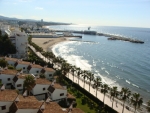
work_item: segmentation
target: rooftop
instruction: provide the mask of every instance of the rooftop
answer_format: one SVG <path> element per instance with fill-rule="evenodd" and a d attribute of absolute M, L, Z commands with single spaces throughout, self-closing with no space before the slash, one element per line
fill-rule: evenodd
<path fill-rule="evenodd" d="M 66 89 L 64 87 L 57 83 L 54 83 L 53 87 L 57 89 Z"/>
<path fill-rule="evenodd" d="M 45 104 L 45 111 L 44 109 L 43 113 L 65 113 L 59 105 L 55 102 L 51 102 L 47 104 Z"/>
<path fill-rule="evenodd" d="M 54 72 L 56 71 L 51 68 L 45 68 L 45 70 L 50 72 Z"/>
<path fill-rule="evenodd" d="M 67 98 L 72 99 L 76 99 L 74 96 L 69 93 L 67 93 Z"/>
<path fill-rule="evenodd" d="M 34 96 L 30 96 L 24 97 L 20 95 L 19 94 L 19 99 L 20 101 L 16 103 L 18 109 L 39 109 L 43 102 L 38 101 Z"/>
<path fill-rule="evenodd" d="M 1 74 L 3 74 L 16 75 L 18 71 L 9 69 L 3 69 L 1 72 L 0 70 Z"/>
<path fill-rule="evenodd" d="M 14 90 L 7 90 L 5 89 L 4 91 L 0 91 L 0 101 L 14 101 L 18 95 L 16 91 Z"/>
<path fill-rule="evenodd" d="M 22 64 L 29 65 L 31 63 L 29 62 L 18 60 L 18 62 L 17 60 L 18 64 Z"/>
<path fill-rule="evenodd" d="M 43 67 L 39 65 L 35 64 L 30 65 L 33 67 L 31 68 L 41 68 L 42 70 Z"/>
<path fill-rule="evenodd" d="M 26 79 L 24 78 L 29 75 L 32 76 L 30 74 L 21 74 L 17 76 L 17 77 L 21 79 Z"/>
<path fill-rule="evenodd" d="M 13 58 L 5 57 L 5 60 L 8 61 L 15 61 L 15 62 L 19 59 Z"/>
<path fill-rule="evenodd" d="M 36 79 L 36 84 L 43 84 L 50 85 L 52 83 L 48 80 L 43 78 L 40 78 Z"/>

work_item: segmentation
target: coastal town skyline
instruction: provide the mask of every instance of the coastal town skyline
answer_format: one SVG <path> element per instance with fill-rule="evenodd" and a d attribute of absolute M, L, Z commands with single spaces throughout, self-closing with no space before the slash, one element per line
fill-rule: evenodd
<path fill-rule="evenodd" d="M 150 25 L 149 21 L 150 17 L 149 13 L 150 11 L 150 0 L 128 0 L 124 1 L 118 0 L 112 1 L 108 0 L 104 1 L 97 1 L 83 0 L 79 1 L 71 0 L 72 1 L 67 0 L 63 1 L 59 0 L 54 0 L 50 1 L 46 0 L 42 1 L 32 0 L 14 0 L 13 2 L 9 0 L 0 0 L 0 15 L 10 17 L 14 17 L 22 19 L 32 19 L 39 20 L 43 19 L 45 21 L 66 22 L 66 23 L 83 24 L 95 25 L 106 26 L 119 26 L 138 27 L 142 27 L 149 28 Z"/>

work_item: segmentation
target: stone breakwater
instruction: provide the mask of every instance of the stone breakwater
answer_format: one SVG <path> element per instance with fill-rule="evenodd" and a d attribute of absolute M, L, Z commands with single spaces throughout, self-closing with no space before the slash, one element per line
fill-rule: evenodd
<path fill-rule="evenodd" d="M 120 36 L 116 36 L 108 34 L 98 33 L 99 36 L 104 36 L 109 37 L 108 40 L 117 40 L 128 41 L 134 43 L 138 43 L 143 44 L 145 42 L 143 41 L 142 41 L 134 39 L 124 37 Z"/>

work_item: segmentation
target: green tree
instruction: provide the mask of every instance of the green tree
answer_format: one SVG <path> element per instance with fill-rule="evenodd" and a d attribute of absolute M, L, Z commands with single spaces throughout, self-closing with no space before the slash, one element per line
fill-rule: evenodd
<path fill-rule="evenodd" d="M 112 100 L 112 107 L 113 109 L 114 98 L 118 96 L 119 92 L 118 94 L 117 87 L 112 87 L 114 88 L 111 88 L 110 92 Z"/>
<path fill-rule="evenodd" d="M 7 61 L 4 60 L 6 59 L 0 59 L 0 67 L 4 67 L 3 68 L 7 66 L 8 65 Z"/>
<path fill-rule="evenodd" d="M 147 103 L 147 111 L 150 112 L 150 99 Z"/>
<path fill-rule="evenodd" d="M 123 106 L 122 113 L 124 112 L 124 108 L 126 100 L 129 99 L 129 98 L 131 94 L 131 90 L 130 92 L 129 88 L 122 88 L 121 92 L 120 92 L 122 100 L 123 100 Z"/>
<path fill-rule="evenodd" d="M 102 78 L 98 77 L 94 80 L 94 84 L 96 91 L 96 98 L 97 96 L 97 91 L 98 89 L 101 85 L 102 84 L 101 79 Z"/>
<path fill-rule="evenodd" d="M 136 113 L 137 107 L 140 108 L 140 106 L 141 106 L 143 102 L 143 98 L 141 98 L 139 93 L 134 93 L 133 95 L 132 93 L 131 102 L 132 106 L 133 105 L 135 109 L 134 113 Z"/>
<path fill-rule="evenodd" d="M 70 68 L 73 78 L 73 82 L 74 82 L 75 70 L 76 72 L 75 67 L 76 66 L 72 66 L 70 67 L 71 69 Z"/>
<path fill-rule="evenodd" d="M 82 74 L 82 70 L 79 68 L 76 69 L 77 73 L 78 81 L 78 86 L 79 84 L 80 75 Z"/>
<path fill-rule="evenodd" d="M 104 102 L 106 93 L 108 93 L 109 88 L 107 84 L 103 84 L 102 87 L 101 91 L 104 95 L 103 100 L 103 104 Z"/>
<path fill-rule="evenodd" d="M 90 71 L 88 74 L 89 84 L 89 93 L 90 91 L 91 83 L 94 79 L 94 73 L 93 75 Z"/>
<path fill-rule="evenodd" d="M 30 95 L 30 93 L 35 84 L 36 84 L 33 76 L 29 75 L 25 77 L 24 85 L 24 89 L 27 90 L 29 95 Z"/>
<path fill-rule="evenodd" d="M 88 71 L 84 70 L 82 76 L 84 80 L 84 84 L 83 88 L 85 88 L 85 80 L 87 77 L 87 72 Z"/>

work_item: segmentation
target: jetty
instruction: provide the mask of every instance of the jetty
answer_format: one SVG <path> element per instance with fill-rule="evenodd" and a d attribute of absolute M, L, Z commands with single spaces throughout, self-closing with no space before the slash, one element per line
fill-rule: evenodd
<path fill-rule="evenodd" d="M 117 40 L 128 41 L 134 43 L 138 43 L 143 44 L 145 42 L 140 40 L 129 38 L 128 38 L 121 36 L 117 36 L 109 34 L 99 33 L 97 33 L 97 35 L 102 36 L 109 37 L 108 40 Z"/>

